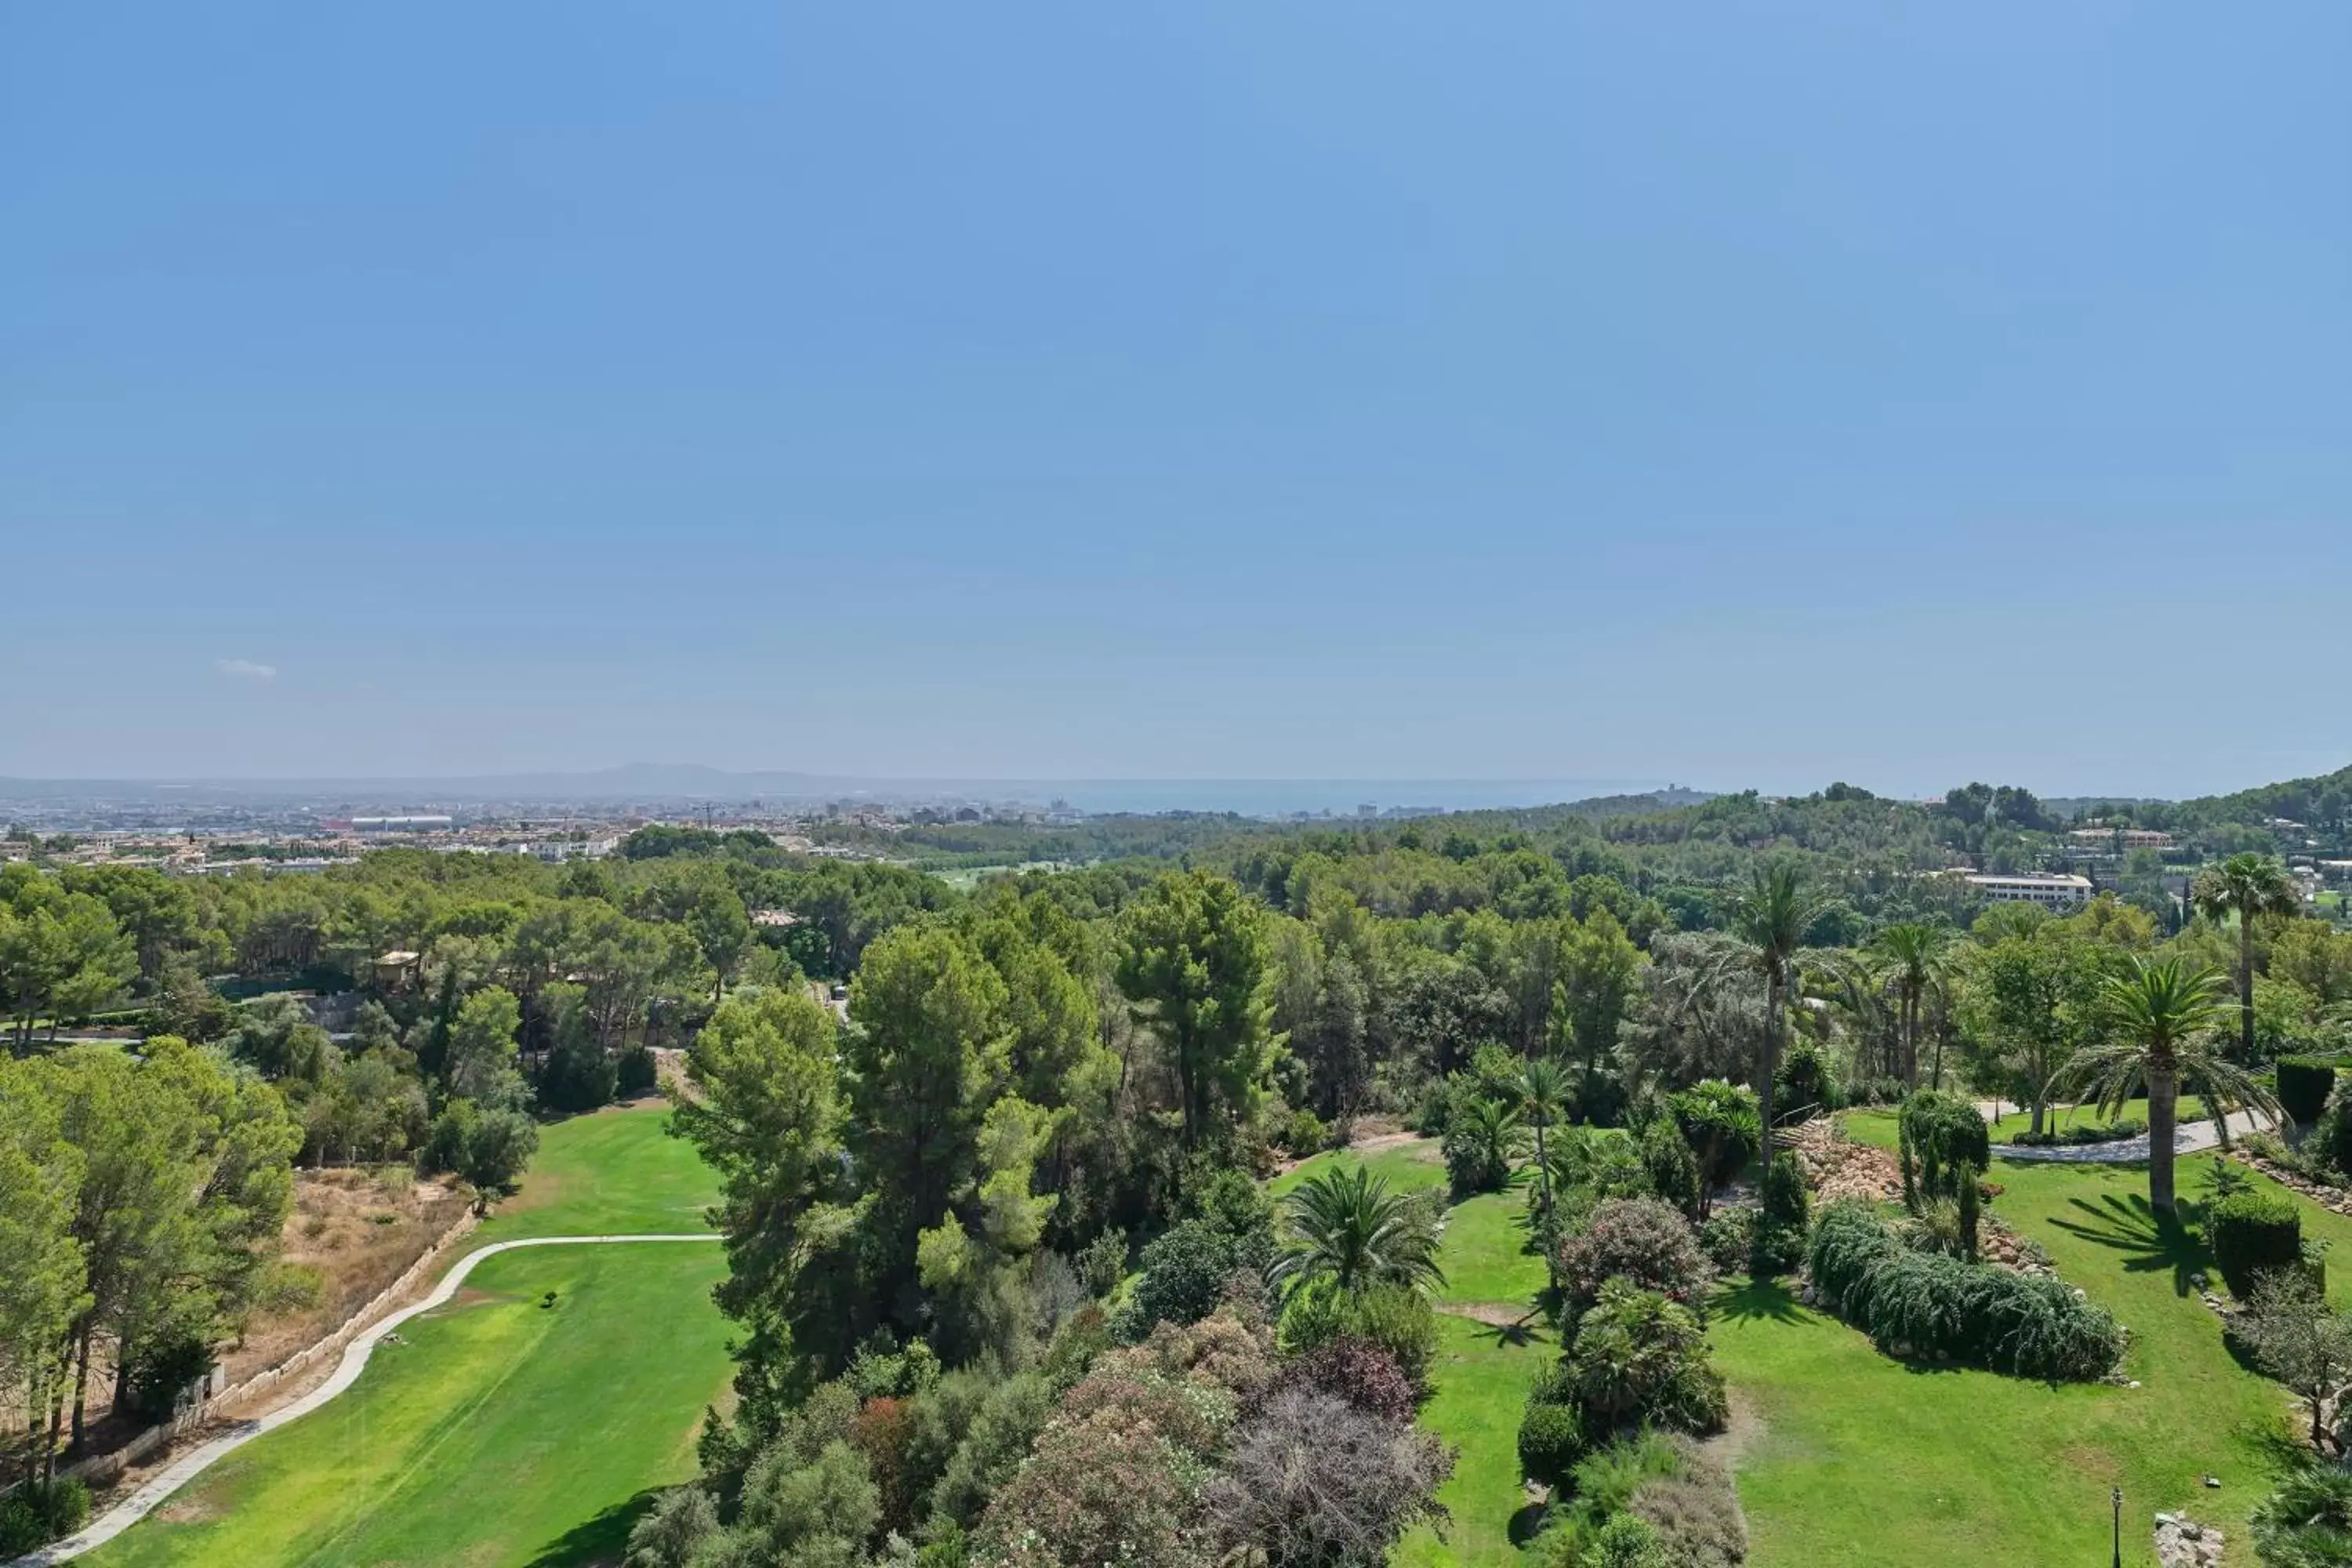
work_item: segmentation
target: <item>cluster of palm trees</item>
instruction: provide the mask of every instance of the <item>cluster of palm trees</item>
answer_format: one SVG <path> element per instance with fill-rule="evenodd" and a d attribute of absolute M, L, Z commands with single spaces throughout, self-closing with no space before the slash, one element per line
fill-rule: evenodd
<path fill-rule="evenodd" d="M 2238 927 L 2238 1053 L 2228 1053 L 2221 1026 L 2230 1009 L 2231 986 L 2220 972 L 2134 952 L 2098 989 L 2096 1038 L 2059 1067 L 2048 1090 L 2086 1100 L 2110 1117 L 2144 1090 L 2147 1100 L 2150 1205 L 2162 1215 L 2175 1212 L 2174 1150 L 2178 1101 L 2184 1083 L 2203 1092 L 2226 1143 L 2231 1109 L 2250 1107 L 2277 1115 L 2276 1100 L 2246 1067 L 2254 1047 L 2253 928 L 2258 918 L 2300 910 L 2299 895 L 2277 860 L 2240 854 L 2200 875 L 2191 893 L 2200 913 Z M 1775 1084 L 1789 1034 L 1791 1005 L 1804 995 L 1808 976 L 1822 977 L 1858 1011 L 1866 997 L 1892 1000 L 1891 1067 L 1908 1087 L 1918 1085 L 1928 1007 L 1960 969 L 1960 934 L 1938 921 L 1901 921 L 1884 927 L 1860 951 L 1811 949 L 1806 937 L 1831 905 L 1791 860 L 1759 863 L 1731 905 L 1727 938 L 1717 950 L 1718 969 L 1761 985 L 1765 1013 L 1756 1085 L 1766 1135 L 1776 1125 Z M 1436 1258 L 1440 1224 L 1434 1208 L 1421 1197 L 1390 1191 L 1386 1183 L 1358 1165 L 1323 1172 L 1292 1193 L 1285 1211 L 1292 1244 L 1273 1267 L 1272 1280 L 1284 1288 L 1327 1277 L 1351 1290 L 1372 1283 L 1442 1283 Z M 1553 1137 L 1572 1099 L 1567 1073 L 1549 1057 L 1522 1062 L 1509 1099 L 1479 1103 L 1496 1161 L 1508 1164 L 1522 1137 L 1534 1143 L 1538 1222 L 1547 1239 L 1555 1227 Z M 1927 1077 L 1941 1084 L 1940 1047 Z"/>

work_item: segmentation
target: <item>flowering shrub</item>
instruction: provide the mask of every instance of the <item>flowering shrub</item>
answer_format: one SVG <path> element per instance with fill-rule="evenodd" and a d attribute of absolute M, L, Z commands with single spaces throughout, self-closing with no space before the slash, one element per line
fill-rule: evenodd
<path fill-rule="evenodd" d="M 1418 1391 L 1389 1351 L 1366 1339 L 1350 1335 L 1333 1339 L 1284 1363 L 1268 1390 L 1271 1395 L 1297 1390 L 1327 1393 L 1373 1415 L 1397 1422 L 1411 1422 L 1419 1404 Z"/>
<path fill-rule="evenodd" d="M 1656 1199 L 1614 1199 L 1597 1205 L 1587 1230 L 1562 1242 L 1558 1255 L 1563 1289 L 1579 1306 L 1588 1306 L 1598 1300 L 1604 1281 L 1620 1277 L 1687 1305 L 1701 1300 L 1714 1278 L 1714 1270 L 1701 1252 L 1690 1226 L 1673 1207 Z"/>

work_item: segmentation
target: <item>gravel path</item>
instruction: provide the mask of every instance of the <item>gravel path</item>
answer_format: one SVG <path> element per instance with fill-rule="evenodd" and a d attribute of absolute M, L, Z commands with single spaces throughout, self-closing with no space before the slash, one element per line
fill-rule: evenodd
<path fill-rule="evenodd" d="M 237 1423 L 229 1431 L 182 1455 L 76 1534 L 16 1559 L 5 1568 L 46 1568 L 91 1551 L 130 1528 L 213 1463 L 260 1435 L 310 1413 L 351 1386 L 359 1378 L 378 1342 L 403 1323 L 449 1300 L 476 1266 L 487 1258 L 515 1248 L 543 1246 L 660 1242 L 716 1242 L 721 1238 L 714 1232 L 700 1233 L 535 1237 L 498 1243 L 481 1247 L 463 1257 L 424 1300 L 364 1330 L 349 1344 L 333 1375 L 315 1390 L 258 1418 Z"/>

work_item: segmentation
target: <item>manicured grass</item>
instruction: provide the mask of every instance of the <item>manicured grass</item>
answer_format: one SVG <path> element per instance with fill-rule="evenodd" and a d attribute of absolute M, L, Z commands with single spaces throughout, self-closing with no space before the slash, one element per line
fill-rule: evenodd
<path fill-rule="evenodd" d="M 1441 1311 L 1441 1350 L 1431 1370 L 1432 1397 L 1422 1412 L 1422 1424 L 1459 1449 L 1454 1476 L 1438 1495 L 1453 1516 L 1443 1536 L 1424 1527 L 1407 1537 L 1391 1560 L 1401 1568 L 1512 1564 L 1520 1558 L 1512 1532 L 1532 1531 L 1538 1511 L 1526 1505 L 1515 1445 L 1527 1389 L 1541 1367 L 1559 1353 L 1554 1334 L 1537 1310 L 1536 1297 L 1548 1282 L 1542 1258 L 1526 1248 L 1524 1189 L 1517 1184 L 1501 1193 L 1477 1194 L 1448 1208 L 1439 1261 L 1447 1281 L 1435 1296 L 1442 1308 L 1518 1308 L 1526 1321 L 1500 1327 Z M 1269 1184 L 1278 1196 L 1315 1173 L 1342 1163 L 1365 1164 L 1397 1190 L 1442 1189 L 1446 1176 L 1433 1140 L 1420 1140 L 1362 1157 L 1345 1152 L 1320 1155 Z"/>
<path fill-rule="evenodd" d="M 1513 1533 L 1532 1531 L 1538 1511 L 1527 1504 L 1520 1482 L 1515 1441 L 1527 1390 L 1542 1366 L 1559 1353 L 1549 1329 L 1535 1323 L 1523 1330 L 1500 1329 L 1454 1317 L 1441 1317 L 1441 1351 L 1431 1373 L 1435 1394 L 1422 1413 L 1421 1422 L 1458 1449 L 1454 1475 L 1437 1495 L 1452 1514 L 1442 1542 L 1430 1528 L 1417 1529 L 1402 1542 L 1391 1561 L 1400 1568 L 1515 1563 L 1520 1557 Z"/>
<path fill-rule="evenodd" d="M 2195 1226 L 2208 1154 L 2179 1161 L 2185 1228 L 2160 1229 L 2146 1202 L 2146 1165 L 2053 1165 L 1996 1160 L 1991 1177 L 2005 1188 L 1990 1212 L 2047 1248 L 2061 1273 L 2133 1331 L 2125 1373 L 2142 1387 L 2047 1385 L 1972 1371 L 1900 1363 L 1880 1355 L 1859 1332 L 1796 1305 L 1776 1286 L 1744 1286 L 1723 1294 L 1713 1332 L 1719 1367 L 1764 1422 L 1738 1470 L 1751 1528 L 1754 1568 L 1819 1568 L 1902 1561 L 2102 1562 L 2108 1539 L 2108 1487 L 2124 1489 L 2126 1563 L 2150 1563 L 2150 1515 L 2182 1509 L 2228 1534 L 2231 1563 L 2252 1563 L 2246 1513 L 2269 1489 L 2286 1416 L 2284 1392 L 2235 1363 L 2190 1279 L 2212 1266 Z M 2312 1234 L 2352 1236 L 2352 1223 L 2304 1205 Z M 2204 1474 L 2222 1479 L 2219 1490 L 2202 1487 Z"/>
<path fill-rule="evenodd" d="M 1266 1191 L 1278 1197 L 1322 1172 L 1342 1164 L 1369 1166 L 1373 1174 L 1386 1180 L 1392 1191 L 1413 1191 L 1445 1184 L 1446 1173 L 1434 1140 L 1417 1140 L 1408 1144 L 1382 1149 L 1365 1156 L 1349 1150 L 1319 1153 L 1269 1181 Z"/>
<path fill-rule="evenodd" d="M 1528 1249 L 1528 1209 L 1523 1186 L 1518 1184 L 1502 1193 L 1477 1194 L 1450 1208 L 1438 1261 L 1446 1278 L 1435 1299 L 1445 1303 L 1531 1304 L 1549 1281 L 1541 1255 Z"/>
<path fill-rule="evenodd" d="M 1447 1279 L 1436 1300 L 1449 1303 L 1532 1304 L 1548 1281 L 1541 1256 L 1527 1249 L 1525 1175 L 1501 1193 L 1476 1194 L 1448 1207 L 1439 1263 Z M 1444 1186 L 1446 1175 L 1435 1140 L 1419 1140 L 1362 1156 L 1345 1151 L 1318 1155 L 1268 1183 L 1268 1191 L 1279 1197 L 1318 1173 L 1344 1164 L 1367 1166 L 1396 1191 L 1418 1191 Z"/>
<path fill-rule="evenodd" d="M 153 1516 L 86 1560 L 96 1568 L 158 1568 L 167 1565 L 554 1565 L 614 1560 L 646 1492 L 695 1473 L 694 1438 L 701 1408 L 720 1395 L 729 1370 L 726 1325 L 708 1298 L 725 1268 L 718 1246 L 652 1244 L 523 1249 L 483 1262 L 455 1301 L 401 1330 L 404 1343 L 380 1348 L 359 1384 L 315 1413 L 248 1445 L 214 1467 Z M 547 1289 L 559 1292 L 552 1310 L 539 1305 Z"/>
<path fill-rule="evenodd" d="M 2148 1104 L 2144 1097 L 2126 1101 L 2113 1118 L 2087 1106 L 2053 1111 L 2045 1120 L 2045 1129 L 2063 1130 L 2069 1127 L 2105 1124 L 2116 1120 L 2147 1123 Z M 2001 1118 L 1990 1124 L 1994 1142 L 2008 1142 L 2018 1133 L 2031 1131 L 2032 1121 L 2030 1112 L 2005 1108 Z M 2176 1123 L 2181 1124 L 2208 1119 L 2209 1113 L 2197 1095 L 2180 1095 L 2176 1106 Z"/>
<path fill-rule="evenodd" d="M 541 1568 L 613 1562 L 652 1490 L 695 1473 L 694 1439 L 704 1406 L 725 1396 L 729 1327 L 709 1299 L 726 1267 L 717 1244 L 649 1243 L 520 1249 L 485 1260 L 450 1304 L 401 1328 L 402 1344 L 381 1346 L 357 1384 L 320 1410 L 237 1450 L 123 1536 L 87 1559 L 96 1568 L 392 1565 Z M 698 1231 L 713 1184 L 690 1146 L 664 1136 L 667 1110 L 633 1110 L 572 1119 L 544 1129 L 541 1155 L 516 1207 L 484 1225 L 480 1237 Z"/>
<path fill-rule="evenodd" d="M 689 1142 L 667 1135 L 671 1112 L 657 1102 L 569 1118 L 542 1127 L 540 1150 L 518 1194 L 499 1203 L 478 1233 L 484 1242 L 537 1236 L 682 1233 L 707 1229 L 703 1212 L 717 1200 L 716 1177 Z"/>

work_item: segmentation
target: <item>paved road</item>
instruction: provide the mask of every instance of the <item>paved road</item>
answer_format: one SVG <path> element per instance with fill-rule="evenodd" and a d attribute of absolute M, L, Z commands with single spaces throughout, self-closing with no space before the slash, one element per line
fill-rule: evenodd
<path fill-rule="evenodd" d="M 1992 1151 L 1999 1157 L 2019 1161 L 2084 1163 L 2119 1163 L 2147 1160 L 2151 1152 L 2150 1138 L 2144 1134 L 2139 1137 L 2098 1144 L 2022 1147 L 1996 1143 Z M 2196 1152 L 2216 1147 L 2220 1142 L 2217 1123 L 2210 1119 L 2177 1125 L 2173 1144 L 2177 1155 Z M 2253 1131 L 2269 1130 L 2269 1123 L 2251 1112 L 2237 1112 L 2229 1117 L 2229 1125 L 2233 1137 L 2241 1138 Z"/>
<path fill-rule="evenodd" d="M 714 1232 L 700 1233 L 535 1237 L 498 1243 L 478 1248 L 459 1260 L 425 1299 L 363 1330 L 348 1346 L 334 1373 L 320 1387 L 257 1419 L 237 1423 L 229 1431 L 184 1454 L 76 1534 L 14 1560 L 5 1568 L 46 1568 L 91 1551 L 130 1528 L 213 1463 L 262 1434 L 309 1414 L 350 1387 L 359 1378 L 378 1342 L 403 1323 L 447 1302 L 480 1260 L 519 1247 L 541 1246 L 662 1242 L 715 1242 L 721 1238 Z"/>

